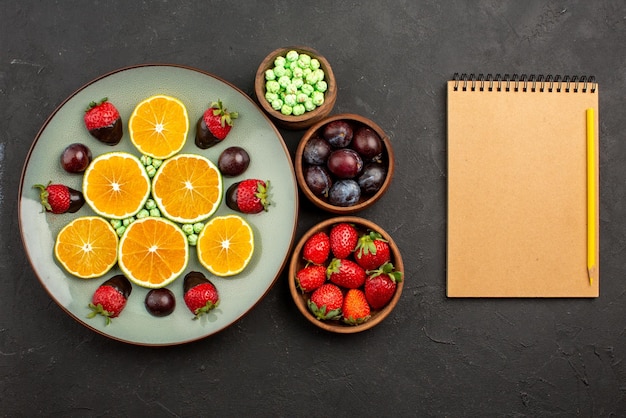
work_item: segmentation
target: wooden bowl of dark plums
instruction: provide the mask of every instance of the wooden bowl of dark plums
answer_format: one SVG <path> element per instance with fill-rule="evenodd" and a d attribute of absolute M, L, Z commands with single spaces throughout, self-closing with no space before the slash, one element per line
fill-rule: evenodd
<path fill-rule="evenodd" d="M 360 115 L 345 113 L 327 117 L 313 125 L 306 131 L 299 144 L 295 154 L 295 168 L 297 181 L 302 192 L 316 206 L 331 213 L 342 214 L 353 214 L 371 206 L 382 197 L 389 187 L 394 173 L 394 153 L 389 139 L 381 127 L 369 119 Z"/>

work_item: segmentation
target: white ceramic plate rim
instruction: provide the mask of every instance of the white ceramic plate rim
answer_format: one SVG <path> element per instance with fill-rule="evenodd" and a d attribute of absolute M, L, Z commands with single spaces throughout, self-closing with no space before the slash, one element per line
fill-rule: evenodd
<path fill-rule="evenodd" d="M 21 236 L 28 259 L 37 277 L 50 296 L 66 313 L 91 330 L 116 340 L 137 345 L 174 345 L 202 339 L 228 327 L 245 315 L 269 292 L 286 265 L 296 232 L 298 208 L 298 191 L 290 156 L 281 134 L 253 100 L 237 87 L 213 74 L 191 67 L 173 64 L 143 64 L 118 69 L 94 79 L 77 90 L 59 105 L 44 123 L 32 144 L 25 161 L 20 181 L 18 216 Z M 239 275 L 229 279 L 212 277 L 208 271 L 202 270 L 219 287 L 222 300 L 215 312 L 199 321 L 192 321 L 182 298 L 182 276 L 168 287 L 176 285 L 177 307 L 172 315 L 160 319 L 146 313 L 143 301 L 148 290 L 134 286 L 125 311 L 107 327 L 102 318 L 86 319 L 88 299 L 103 280 L 121 272 L 117 266 L 102 278 L 89 280 L 78 279 L 66 273 L 54 259 L 53 246 L 56 232 L 72 218 L 94 214 L 87 205 L 75 214 L 54 215 L 41 212 L 36 190 L 31 188 L 31 182 L 46 182 L 50 180 L 66 180 L 80 190 L 80 176 L 67 174 L 59 167 L 58 156 L 66 144 L 49 143 L 62 119 L 71 137 L 57 142 L 86 142 L 96 155 L 109 150 L 127 150 L 139 156 L 128 140 L 127 121 L 134 105 L 153 94 L 167 94 L 177 97 L 186 104 L 190 121 L 189 136 L 183 152 L 192 152 L 207 156 L 215 163 L 221 150 L 231 145 L 243 145 L 251 155 L 251 164 L 247 172 L 236 178 L 224 178 L 224 192 L 229 184 L 244 178 L 267 176 L 272 184 L 274 205 L 268 212 L 246 216 L 255 233 L 255 253 L 248 267 Z M 83 125 L 81 115 L 68 121 L 64 113 L 77 105 L 76 101 L 96 92 L 104 85 L 119 83 L 124 86 L 125 79 L 138 79 L 127 91 L 106 93 L 117 106 L 123 119 L 126 148 L 108 147 L 90 137 Z M 241 114 L 225 143 L 202 151 L 193 144 L 196 121 L 205 106 L 219 98 Z M 185 272 L 202 268 L 195 258 L 195 249 L 191 247 L 189 264 Z M 146 89 L 143 80 L 154 72 L 161 85 Z M 177 84 L 180 75 L 196 81 L 200 85 L 191 87 Z M 48 172 L 56 178 L 33 178 L 33 171 Z M 233 213 L 224 202 L 214 216 Z M 253 147 L 253 140 L 261 142 L 263 147 Z M 33 169 L 34 164 L 44 164 L 43 168 Z M 273 158 L 270 164 L 258 160 Z M 268 146 L 270 155 L 263 154 Z M 90 96 L 89 101 L 101 98 Z M 81 301 L 74 300 L 80 295 Z"/>

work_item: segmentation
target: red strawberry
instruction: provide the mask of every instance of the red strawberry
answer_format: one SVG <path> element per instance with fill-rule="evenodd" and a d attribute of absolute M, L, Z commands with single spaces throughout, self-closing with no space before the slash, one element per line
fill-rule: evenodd
<path fill-rule="evenodd" d="M 215 308 L 219 305 L 219 294 L 217 289 L 212 282 L 205 277 L 202 273 L 196 271 L 192 271 L 185 276 L 183 285 L 184 293 L 184 299 L 185 303 L 191 312 L 195 315 L 193 319 L 197 319 Z"/>
<path fill-rule="evenodd" d="M 331 283 L 326 283 L 314 291 L 307 303 L 310 311 L 319 319 L 325 320 L 332 319 L 339 319 L 343 302 L 343 293 L 339 287 Z"/>
<path fill-rule="evenodd" d="M 366 298 L 372 309 L 379 309 L 387 305 L 396 291 L 397 285 L 402 279 L 402 273 L 394 270 L 394 266 L 390 263 L 384 263 L 379 269 L 372 272 L 366 280 L 364 289 Z"/>
<path fill-rule="evenodd" d="M 263 211 L 268 211 L 268 208 L 272 203 L 270 199 L 270 182 L 257 179 L 247 179 L 232 184 L 227 190 L 226 195 L 226 202 L 228 207 L 232 209 L 243 213 L 250 214 L 259 213 Z"/>
<path fill-rule="evenodd" d="M 303 258 L 309 262 L 320 265 L 325 263 L 330 254 L 330 242 L 328 234 L 322 231 L 320 231 L 308 238 L 303 247 Z"/>
<path fill-rule="evenodd" d="M 84 121 L 86 127 L 90 134 L 102 142 L 111 145 L 115 145 L 119 143 L 123 135 L 122 121 L 118 110 L 107 98 L 103 98 L 100 102 L 91 102 L 85 112 Z"/>
<path fill-rule="evenodd" d="M 344 298 L 342 309 L 343 322 L 344 322 L 350 325 L 358 325 L 367 321 L 370 317 L 370 307 L 362 290 L 358 289 L 349 289 Z"/>
<path fill-rule="evenodd" d="M 199 119 L 196 125 L 196 135 L 195 142 L 198 147 L 204 149 L 211 147 L 224 140 L 232 128 L 234 119 L 238 118 L 238 112 L 229 112 L 223 105 L 220 99 L 216 102 L 212 102 L 210 106 Z"/>
<path fill-rule="evenodd" d="M 128 297 L 131 295 L 132 287 L 126 276 L 120 274 L 112 277 L 99 286 L 94 293 L 91 303 L 88 305 L 91 311 L 86 317 L 92 318 L 97 315 L 101 315 L 105 317 L 106 325 L 111 324 L 111 318 L 118 317 L 126 305 Z"/>
<path fill-rule="evenodd" d="M 32 187 L 40 189 L 40 200 L 44 210 L 57 214 L 66 213 L 66 212 L 73 213 L 79 210 L 83 205 L 85 201 L 82 192 L 71 188 L 62 184 L 52 184 L 50 181 L 47 186 L 41 184 L 37 184 Z"/>
<path fill-rule="evenodd" d="M 348 223 L 339 223 L 332 227 L 329 235 L 330 237 L 330 244 L 333 255 L 337 258 L 347 258 L 355 249 L 357 245 L 359 237 L 357 231 L 353 225 Z"/>
<path fill-rule="evenodd" d="M 306 266 L 298 271 L 295 279 L 297 285 L 303 293 L 309 292 L 313 291 L 325 283 L 326 279 L 326 270 L 325 266 L 312 264 Z"/>
<path fill-rule="evenodd" d="M 389 244 L 387 240 L 383 239 L 380 233 L 372 231 L 368 234 L 365 234 L 359 238 L 359 242 L 356 249 L 355 258 L 358 264 L 367 270 L 372 270 L 378 268 L 391 259 Z"/>
<path fill-rule="evenodd" d="M 363 285 L 367 276 L 365 270 L 355 262 L 348 259 L 338 259 L 336 258 L 332 260 L 327 268 L 327 278 L 333 283 L 339 286 L 350 289 L 353 288 L 357 288 Z"/>

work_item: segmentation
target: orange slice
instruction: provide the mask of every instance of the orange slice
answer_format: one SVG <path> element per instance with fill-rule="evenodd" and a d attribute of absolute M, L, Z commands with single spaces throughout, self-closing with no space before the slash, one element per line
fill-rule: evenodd
<path fill-rule="evenodd" d="M 214 275 L 223 277 L 236 275 L 244 270 L 251 260 L 254 250 L 254 236 L 251 227 L 242 217 L 233 214 L 212 218 L 199 234 L 196 247 L 199 262 Z"/>
<path fill-rule="evenodd" d="M 61 229 L 57 236 L 54 248 L 55 257 L 70 274 L 84 279 L 99 277 L 105 274 L 115 265 L 117 258 L 118 237 L 115 231 L 108 221 L 98 216 L 86 216 L 75 219 Z"/>
<path fill-rule="evenodd" d="M 179 226 L 166 219 L 158 217 L 147 217 L 136 220 L 129 224 L 119 243 L 118 256 L 118 265 L 130 281 L 140 286 L 148 288 L 160 288 L 166 286 L 180 276 L 188 264 L 189 250 L 186 235 Z"/>
<path fill-rule="evenodd" d="M 176 98 L 164 95 L 155 95 L 144 100 L 138 104 L 129 118 L 128 126 L 131 141 L 141 153 L 157 159 L 163 159 L 168 158 L 179 152 L 184 146 L 189 128 L 189 120 L 185 105 Z"/>
<path fill-rule="evenodd" d="M 96 157 L 88 167 L 84 174 L 83 181 L 83 194 L 86 202 L 96 213 L 106 218 L 123 219 L 134 215 L 143 207 L 149 196 L 151 187 L 150 180 L 143 165 L 139 159 L 131 154 L 123 152 L 109 152 Z"/>
<path fill-rule="evenodd" d="M 180 154 L 164 161 L 154 177 L 152 183 L 152 195 L 163 216 L 180 223 L 195 223 L 209 218 L 219 207 L 221 203 L 223 186 L 221 174 L 216 166 L 207 158 L 199 155 L 191 154 Z"/>

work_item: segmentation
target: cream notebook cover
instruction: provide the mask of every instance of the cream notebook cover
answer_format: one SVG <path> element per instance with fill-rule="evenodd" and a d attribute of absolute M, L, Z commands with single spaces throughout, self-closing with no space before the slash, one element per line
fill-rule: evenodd
<path fill-rule="evenodd" d="M 598 86 L 592 77 L 457 76 L 447 83 L 448 186 L 447 229 L 447 297 L 599 297 L 599 243 Z"/>

